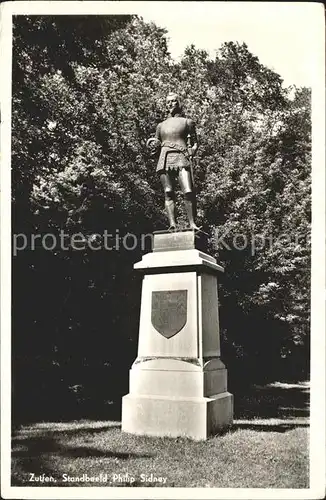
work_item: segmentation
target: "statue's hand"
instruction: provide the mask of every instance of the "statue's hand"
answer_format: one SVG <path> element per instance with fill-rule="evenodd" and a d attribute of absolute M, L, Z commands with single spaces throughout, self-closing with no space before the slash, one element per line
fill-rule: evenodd
<path fill-rule="evenodd" d="M 189 155 L 192 157 L 194 157 L 196 154 L 198 148 L 197 144 L 192 145 L 194 146 L 188 148 Z"/>
<path fill-rule="evenodd" d="M 194 157 L 196 152 L 196 149 L 192 148 L 194 147 L 189 147 L 188 149 L 188 153 L 190 157 Z"/>
<path fill-rule="evenodd" d="M 149 149 L 151 156 L 156 155 L 161 145 L 161 142 L 156 138 L 149 138 L 146 143 L 146 147 Z"/>

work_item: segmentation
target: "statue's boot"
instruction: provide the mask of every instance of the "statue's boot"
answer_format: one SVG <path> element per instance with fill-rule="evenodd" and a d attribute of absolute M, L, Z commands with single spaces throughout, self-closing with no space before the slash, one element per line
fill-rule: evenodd
<path fill-rule="evenodd" d="M 165 206 L 168 217 L 169 223 L 169 230 L 173 230 L 176 229 L 175 214 L 175 205 L 174 200 L 169 199 L 171 200 L 165 200 Z"/>
<path fill-rule="evenodd" d="M 185 200 L 184 198 L 186 212 L 189 222 L 191 230 L 192 229 L 196 230 L 200 230 L 201 228 L 196 225 L 194 221 L 194 218 L 195 206 L 193 193 L 186 193 L 185 196 Z"/>

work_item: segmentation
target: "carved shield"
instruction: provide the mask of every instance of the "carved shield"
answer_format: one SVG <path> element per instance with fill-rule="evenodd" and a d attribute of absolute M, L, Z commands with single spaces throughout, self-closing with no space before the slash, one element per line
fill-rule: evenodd
<path fill-rule="evenodd" d="M 187 320 L 187 290 L 175 290 L 171 291 L 152 291 L 152 298 L 151 321 L 154 328 L 166 338 L 170 338 L 177 334 L 185 325 Z"/>

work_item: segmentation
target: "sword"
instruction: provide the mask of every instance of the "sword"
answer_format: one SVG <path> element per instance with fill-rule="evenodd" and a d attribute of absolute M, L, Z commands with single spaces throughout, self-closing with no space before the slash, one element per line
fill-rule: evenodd
<path fill-rule="evenodd" d="M 193 187 L 195 187 L 194 180 L 194 162 L 193 157 L 188 151 L 188 155 L 190 164 L 190 170 L 192 183 Z M 189 133 L 187 136 L 187 147 L 188 149 L 192 147 L 191 142 L 191 136 Z"/>

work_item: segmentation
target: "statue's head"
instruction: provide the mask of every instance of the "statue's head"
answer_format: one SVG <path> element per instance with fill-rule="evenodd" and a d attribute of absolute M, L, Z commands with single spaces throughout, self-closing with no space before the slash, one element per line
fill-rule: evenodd
<path fill-rule="evenodd" d="M 166 108 L 169 114 L 173 115 L 182 111 L 181 100 L 177 93 L 171 92 L 167 95 L 166 100 Z"/>

